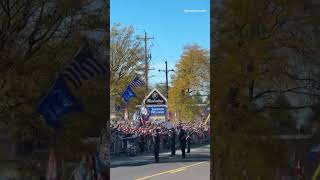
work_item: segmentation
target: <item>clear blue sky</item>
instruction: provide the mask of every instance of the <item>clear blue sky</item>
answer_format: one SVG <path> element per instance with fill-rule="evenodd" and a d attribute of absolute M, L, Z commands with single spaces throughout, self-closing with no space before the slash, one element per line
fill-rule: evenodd
<path fill-rule="evenodd" d="M 165 82 L 165 72 L 158 72 L 158 69 L 165 69 L 165 60 L 168 60 L 168 69 L 175 69 L 175 66 L 178 62 L 183 50 L 183 46 L 192 43 L 196 43 L 205 48 L 209 49 L 210 45 L 210 0 L 110 0 L 110 14 L 111 26 L 115 23 L 120 23 L 126 26 L 132 25 L 135 29 L 137 34 L 143 35 L 145 30 L 149 36 L 153 36 L 155 39 L 148 42 L 154 45 L 151 47 L 152 61 L 149 67 L 157 69 L 150 71 L 149 83 L 152 85 Z M 186 12 L 189 10 L 197 10 L 192 12 Z M 170 74 L 169 76 L 169 83 L 170 81 Z"/>

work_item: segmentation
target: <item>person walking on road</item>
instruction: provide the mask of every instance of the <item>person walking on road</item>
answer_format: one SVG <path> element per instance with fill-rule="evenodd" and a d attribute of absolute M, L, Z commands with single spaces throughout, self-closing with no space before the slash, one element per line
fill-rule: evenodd
<path fill-rule="evenodd" d="M 170 136 L 171 146 L 171 156 L 175 156 L 176 149 L 175 148 L 176 133 L 175 129 L 173 128 L 172 127 L 170 134 L 171 132 Z"/>
<path fill-rule="evenodd" d="M 155 162 L 159 162 L 159 158 L 160 142 L 160 138 L 159 129 L 156 129 L 156 131 L 153 138 L 154 146 L 154 150 Z"/>
<path fill-rule="evenodd" d="M 191 137 L 191 132 L 189 131 L 186 139 L 187 141 L 187 153 L 190 153 L 191 143 L 192 138 Z"/>
<path fill-rule="evenodd" d="M 182 153 L 182 158 L 185 158 L 185 154 L 186 142 L 186 133 L 184 129 L 180 126 L 179 129 L 180 129 L 179 136 L 180 146 Z"/>
<path fill-rule="evenodd" d="M 143 134 L 141 134 L 140 137 L 139 146 L 140 150 L 140 154 L 143 154 L 144 153 L 145 145 L 145 139 Z"/>

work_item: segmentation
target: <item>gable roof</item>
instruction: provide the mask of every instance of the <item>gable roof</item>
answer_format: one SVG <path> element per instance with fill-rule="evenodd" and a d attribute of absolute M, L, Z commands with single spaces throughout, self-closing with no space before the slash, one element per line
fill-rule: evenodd
<path fill-rule="evenodd" d="M 149 91 L 151 92 L 147 95 L 143 101 L 143 104 L 145 104 L 146 99 L 147 99 L 151 96 L 154 91 L 156 91 L 165 101 L 167 105 L 167 101 L 168 102 L 164 95 L 160 93 L 160 91 L 155 88 L 151 91 Z"/>

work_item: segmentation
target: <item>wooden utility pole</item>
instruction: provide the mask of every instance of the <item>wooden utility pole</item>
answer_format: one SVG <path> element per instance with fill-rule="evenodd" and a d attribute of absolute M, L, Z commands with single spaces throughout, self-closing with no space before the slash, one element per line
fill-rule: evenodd
<path fill-rule="evenodd" d="M 168 77 L 168 73 L 171 71 L 175 71 L 173 69 L 169 70 L 168 69 L 167 65 L 167 61 L 165 61 L 165 70 L 157 70 L 160 72 L 161 71 L 165 72 L 166 76 L 166 95 L 168 100 L 168 94 L 169 86 Z"/>
<path fill-rule="evenodd" d="M 148 83 L 148 79 L 149 63 L 149 58 L 151 58 L 151 54 L 150 53 L 148 57 L 147 45 L 147 41 L 155 38 L 153 37 L 148 37 L 146 31 L 144 34 L 144 37 L 138 37 L 138 39 L 142 39 L 144 41 L 145 57 L 145 81 L 146 95 L 148 92 L 148 88 L 149 90 Z"/>

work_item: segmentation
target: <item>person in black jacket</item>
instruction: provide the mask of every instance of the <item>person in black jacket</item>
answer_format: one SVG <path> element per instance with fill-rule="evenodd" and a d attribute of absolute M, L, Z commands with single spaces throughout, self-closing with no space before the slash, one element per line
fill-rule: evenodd
<path fill-rule="evenodd" d="M 180 126 L 179 130 L 180 129 L 179 135 L 178 139 L 179 137 L 181 152 L 182 150 L 182 158 L 185 158 L 185 154 L 186 142 L 186 135 L 187 137 L 185 130 Z"/>
<path fill-rule="evenodd" d="M 141 135 L 140 136 L 140 140 L 139 144 L 140 148 L 140 153 L 143 154 L 144 153 L 145 145 L 145 139 L 143 134 Z"/>
<path fill-rule="evenodd" d="M 191 132 L 190 131 L 187 133 L 188 135 L 186 139 L 187 141 L 187 153 L 190 153 L 191 141 L 192 140 L 191 137 Z"/>
<path fill-rule="evenodd" d="M 155 162 L 159 162 L 159 158 L 160 142 L 160 138 L 159 129 L 156 129 L 156 133 L 155 133 L 153 138 L 154 146 L 154 150 Z"/>
<path fill-rule="evenodd" d="M 176 149 L 175 148 L 176 133 L 175 129 L 173 128 L 172 127 L 170 134 L 171 132 L 170 136 L 170 140 L 171 142 L 170 146 L 171 144 L 171 156 L 175 156 Z"/>

